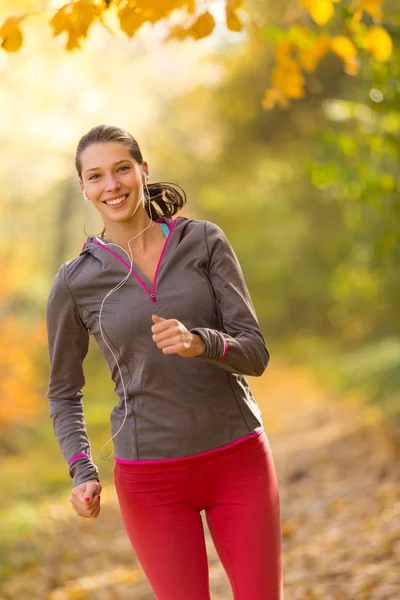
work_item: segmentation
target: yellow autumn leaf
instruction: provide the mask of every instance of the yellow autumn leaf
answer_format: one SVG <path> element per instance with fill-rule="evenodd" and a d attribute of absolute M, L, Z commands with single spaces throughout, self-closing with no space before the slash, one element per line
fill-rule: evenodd
<path fill-rule="evenodd" d="M 275 88 L 270 88 L 265 91 L 264 97 L 262 103 L 262 108 L 265 110 L 272 110 L 276 106 L 283 108 L 287 108 L 289 105 L 289 101 L 280 91 Z"/>
<path fill-rule="evenodd" d="M 293 518 L 283 522 L 282 527 L 282 537 L 285 538 L 290 538 L 296 531 L 299 527 L 299 523 Z"/>
<path fill-rule="evenodd" d="M 370 28 L 364 40 L 364 45 L 367 50 L 370 51 L 377 60 L 383 62 L 387 60 L 391 56 L 393 49 L 393 43 L 391 38 L 387 31 L 384 28 L 377 26 Z"/>
<path fill-rule="evenodd" d="M 358 0 L 357 5 L 358 3 L 358 9 L 361 13 L 364 11 L 372 17 L 381 20 L 382 16 L 381 6 L 384 0 Z"/>
<path fill-rule="evenodd" d="M 16 27 L 19 25 L 23 18 L 24 17 L 11 17 L 6 20 L 3 24 L 0 29 L 0 37 L 5 38 L 9 36 L 14 32 Z"/>
<path fill-rule="evenodd" d="M 265 110 L 272 110 L 276 104 L 277 100 L 277 90 L 273 89 L 268 89 L 267 91 L 266 89 L 262 102 L 262 108 Z"/>
<path fill-rule="evenodd" d="M 237 15 L 236 12 L 232 10 L 227 7 L 226 10 L 226 20 L 227 28 L 232 31 L 238 32 L 242 30 L 242 24 Z"/>
<path fill-rule="evenodd" d="M 66 24 L 69 18 L 68 13 L 69 5 L 65 5 L 60 8 L 50 21 L 50 24 L 53 28 L 53 32 L 54 38 L 61 33 L 66 29 Z"/>
<path fill-rule="evenodd" d="M 88 31 L 94 20 L 100 16 L 101 12 L 99 7 L 94 4 L 92 0 L 78 0 L 75 2 L 66 4 L 60 8 L 51 20 L 50 24 L 53 28 L 53 35 L 56 36 L 65 31 L 68 35 L 67 50 L 71 50 L 80 47 L 79 39 L 83 37 L 87 37 Z"/>
<path fill-rule="evenodd" d="M 99 7 L 91 0 L 79 0 L 73 4 L 73 18 L 76 32 L 78 36 L 86 37 L 89 29 L 95 19 L 99 16 L 100 12 Z"/>
<path fill-rule="evenodd" d="M 19 25 L 23 18 L 21 17 L 11 17 L 5 21 L 0 30 L 0 37 L 3 38 L 1 45 L 3 49 L 9 52 L 15 52 L 19 50 L 22 44 L 23 40 L 22 32 L 19 28 Z"/>
<path fill-rule="evenodd" d="M 142 16 L 142 21 L 144 22 L 155 23 L 169 16 L 170 13 L 178 9 L 183 9 L 189 13 L 193 13 L 194 8 L 195 8 L 193 0 L 189 2 L 186 0 L 160 0 L 149 2 L 149 0 L 128 0 L 127 6 L 130 10 L 134 10 Z"/>
<path fill-rule="evenodd" d="M 290 68 L 296 65 L 296 63 L 293 58 L 293 46 L 291 42 L 287 40 L 283 41 L 284 42 L 278 43 L 275 47 L 275 55 L 277 63 L 282 66 L 284 65 Z"/>
<path fill-rule="evenodd" d="M 360 66 L 357 57 L 351 57 L 347 59 L 345 59 L 344 63 L 345 67 L 345 71 L 348 75 L 355 76 L 359 73 L 359 70 Z"/>
<path fill-rule="evenodd" d="M 304 96 L 304 92 L 305 80 L 299 68 L 286 68 L 279 65 L 273 70 L 272 79 L 273 86 L 285 96 L 289 98 L 300 98 Z"/>
<path fill-rule="evenodd" d="M 282 108 L 286 108 L 289 106 L 289 102 L 287 98 L 282 93 L 278 92 L 276 99 L 277 103 L 278 106 Z"/>
<path fill-rule="evenodd" d="M 198 40 L 211 34 L 215 26 L 215 21 L 213 16 L 207 11 L 198 17 L 188 30 L 188 34 L 195 39 Z"/>
<path fill-rule="evenodd" d="M 174 25 L 170 30 L 164 41 L 167 42 L 171 40 L 176 40 L 181 41 L 189 37 L 190 37 L 187 29 L 186 29 L 181 25 Z"/>
<path fill-rule="evenodd" d="M 301 4 L 304 6 L 311 17 L 318 25 L 325 25 L 332 17 L 334 13 L 334 9 L 333 2 L 338 0 L 300 0 Z"/>
<path fill-rule="evenodd" d="M 195 0 L 182 0 L 181 5 L 182 3 L 182 8 L 184 5 L 186 9 L 189 14 L 194 14 L 196 8 L 196 4 Z"/>
<path fill-rule="evenodd" d="M 331 41 L 330 48 L 331 46 L 332 51 L 336 53 L 341 59 L 345 60 L 356 56 L 357 52 L 356 48 L 354 44 L 348 37 L 344 36 L 335 36 Z"/>
<path fill-rule="evenodd" d="M 130 37 L 134 35 L 145 22 L 143 13 L 136 8 L 131 6 L 128 4 L 119 11 L 118 15 L 121 29 Z"/>
<path fill-rule="evenodd" d="M 226 13 L 226 23 L 229 30 L 237 32 L 241 31 L 243 27 L 241 22 L 236 13 L 237 9 L 242 7 L 243 3 L 243 0 L 226 0 L 225 15 Z"/>
<path fill-rule="evenodd" d="M 79 41 L 79 35 L 71 29 L 68 33 L 68 40 L 66 46 L 66 50 L 71 51 L 75 49 L 80 49 L 81 45 Z"/>
<path fill-rule="evenodd" d="M 297 48 L 297 54 L 300 64 L 306 71 L 310 72 L 314 72 L 318 66 L 321 60 L 325 55 L 328 51 L 330 46 L 330 38 L 325 35 L 321 35 L 312 45 L 304 47 Z"/>

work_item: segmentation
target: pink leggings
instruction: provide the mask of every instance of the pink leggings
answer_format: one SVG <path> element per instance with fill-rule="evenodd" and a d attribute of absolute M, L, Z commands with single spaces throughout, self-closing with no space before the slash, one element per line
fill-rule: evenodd
<path fill-rule="evenodd" d="M 204 532 L 200 511 L 205 511 L 209 529 L 218 554 L 231 583 L 235 600 L 279 600 L 283 599 L 282 584 L 280 516 L 278 488 L 274 466 L 267 436 L 263 433 L 229 448 L 179 461 L 154 464 L 116 464 L 114 472 L 116 488 L 124 524 L 133 547 L 158 600 L 210 600 L 208 569 Z"/>

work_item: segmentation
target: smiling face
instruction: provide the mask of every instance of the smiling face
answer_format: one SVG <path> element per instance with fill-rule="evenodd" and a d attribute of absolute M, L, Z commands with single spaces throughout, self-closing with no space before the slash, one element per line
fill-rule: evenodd
<path fill-rule="evenodd" d="M 144 211 L 143 198 L 143 183 L 148 173 L 148 167 L 146 161 L 140 165 L 132 157 L 127 147 L 117 142 L 109 142 L 105 143 L 93 143 L 82 152 L 81 159 L 82 166 L 80 184 L 88 199 L 100 213 L 106 227 L 108 222 L 124 222 L 132 220 L 139 209 Z"/>

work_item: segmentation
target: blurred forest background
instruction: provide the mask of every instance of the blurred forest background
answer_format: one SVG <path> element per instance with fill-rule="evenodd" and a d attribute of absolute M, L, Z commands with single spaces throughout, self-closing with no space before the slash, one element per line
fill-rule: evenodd
<path fill-rule="evenodd" d="M 95 525 L 76 521 L 67 500 L 71 482 L 52 432 L 46 401 L 48 366 L 44 312 L 49 287 L 61 263 L 78 255 L 86 234 L 98 232 L 102 223 L 82 199 L 74 167 L 74 151 L 79 138 L 92 126 L 103 122 L 124 127 L 136 137 L 150 166 L 151 179 L 178 182 L 189 195 L 184 216 L 214 221 L 224 229 L 238 254 L 272 358 L 267 374 L 253 384 L 263 412 L 266 431 L 275 439 L 277 468 L 282 484 L 283 523 L 287 598 L 398 598 L 393 567 L 400 554 L 400 493 L 395 477 L 400 435 L 400 245 L 400 8 L 397 0 L 311 3 L 323 12 L 317 16 L 306 1 L 229 1 L 230 27 L 226 25 L 226 3 L 222 0 L 195 3 L 211 14 L 215 25 L 197 24 L 190 35 L 172 34 L 164 19 L 142 25 L 130 38 L 119 30 L 115 14 L 107 17 L 106 27 L 95 22 L 81 48 L 66 52 L 64 33 L 54 39 L 48 21 L 63 2 L 0 1 L 0 20 L 30 13 L 28 19 L 12 22 L 0 51 L 0 298 L 0 453 L 0 598 L 62 598 L 152 598 L 138 571 L 109 569 L 110 577 L 95 581 L 96 563 L 79 563 L 80 551 L 96 552 Z M 116 400 L 108 373 L 94 344 L 86 361 L 85 407 L 94 460 L 99 464 L 103 483 L 112 486 L 112 465 L 97 458 L 100 448 L 109 437 L 108 415 Z M 348 36 L 350 8 L 356 4 L 362 8 L 355 40 L 371 25 L 387 31 L 393 44 L 379 34 L 372 48 L 355 48 L 342 41 L 336 51 L 313 54 L 310 44 L 302 49 L 315 62 L 300 75 L 281 53 L 290 40 L 296 44 L 308 27 L 312 35 Z M 340 533 L 352 520 L 335 526 L 333 563 L 348 569 L 334 574 L 317 568 L 319 552 L 333 552 L 322 534 L 304 562 L 304 522 L 312 523 L 323 532 L 332 515 L 356 514 L 367 495 L 379 491 L 375 506 L 365 505 L 365 519 L 377 519 L 352 534 L 354 547 L 346 558 L 337 553 L 344 543 Z M 307 500 L 320 495 L 329 460 L 342 466 L 333 475 L 322 516 L 314 506 L 302 521 Z M 360 487 L 354 497 L 341 487 L 348 471 L 348 479 L 371 475 L 368 491 Z M 335 426 L 334 444 L 346 430 L 346 446 L 322 447 L 325 427 Z M 109 544 L 100 564 L 124 562 Z M 230 598 L 216 573 L 213 598 Z M 305 455 L 300 448 L 312 433 L 320 441 Z M 55 566 L 51 559 L 62 542 L 68 547 Z M 353 557 L 370 543 L 375 547 L 370 557 Z M 301 510 L 289 504 L 295 496 L 289 482 L 301 496 Z M 279 89 L 279 74 L 285 79 L 280 92 L 267 92 L 272 80 Z M 349 588 L 356 562 L 363 573 Z M 289 452 L 293 452 L 295 466 L 287 472 Z M 115 524 L 110 490 L 109 522 Z M 123 546 L 125 565 L 129 565 L 130 549 Z M 76 542 L 83 529 L 88 542 Z M 16 27 L 24 32 L 20 48 Z M 174 2 L 184 8 L 194 2 Z M 334 19 L 322 13 L 334 9 Z M 352 437 L 346 428 L 352 422 Z"/>

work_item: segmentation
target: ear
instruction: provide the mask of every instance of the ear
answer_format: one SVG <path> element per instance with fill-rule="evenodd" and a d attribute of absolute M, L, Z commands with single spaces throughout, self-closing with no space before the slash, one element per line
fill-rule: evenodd
<path fill-rule="evenodd" d="M 143 172 L 146 183 L 149 176 L 149 167 L 147 162 L 145 161 L 143 161 L 141 165 L 142 172 Z"/>

